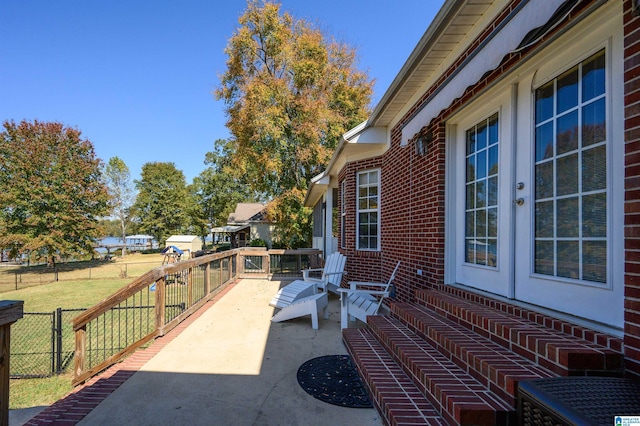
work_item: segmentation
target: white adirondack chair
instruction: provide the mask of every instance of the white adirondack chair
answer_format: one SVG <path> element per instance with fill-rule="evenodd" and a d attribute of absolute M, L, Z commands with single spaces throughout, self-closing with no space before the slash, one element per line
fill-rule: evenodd
<path fill-rule="evenodd" d="M 366 322 L 367 316 L 377 314 L 384 298 L 389 296 L 389 289 L 394 279 L 401 262 L 399 260 L 387 283 L 361 282 L 349 282 L 350 288 L 341 288 L 337 290 L 341 295 L 341 328 L 348 328 L 348 318 L 352 321 L 356 319 Z"/>
<path fill-rule="evenodd" d="M 303 280 L 307 282 L 311 282 L 315 283 L 318 289 L 326 292 L 330 291 L 337 294 L 337 289 L 340 288 L 342 278 L 344 271 L 346 260 L 346 256 L 338 252 L 334 252 L 328 256 L 325 262 L 324 268 L 307 269 L 302 271 L 303 273 Z M 319 278 L 312 277 L 310 273 L 322 271 L 322 276 Z"/>
<path fill-rule="evenodd" d="M 273 298 L 271 305 L 281 309 L 271 318 L 272 322 L 279 322 L 308 315 L 311 315 L 312 323 L 312 328 L 317 330 L 319 328 L 318 319 L 318 311 L 323 310 L 324 319 L 329 319 L 328 306 L 328 296 L 326 292 L 321 292 L 302 297 L 295 297 L 291 302 L 285 301 L 285 298 Z"/>
<path fill-rule="evenodd" d="M 323 310 L 324 318 L 329 320 L 328 305 L 328 290 L 334 291 L 340 286 L 346 257 L 339 253 L 333 253 L 327 257 L 324 268 L 303 270 L 303 280 L 296 280 L 280 289 L 271 301 L 270 305 L 280 309 L 272 318 L 272 322 L 279 322 L 307 315 L 311 315 L 313 329 L 318 329 L 318 311 Z M 322 278 L 316 278 L 309 276 L 312 271 L 322 271 Z"/>

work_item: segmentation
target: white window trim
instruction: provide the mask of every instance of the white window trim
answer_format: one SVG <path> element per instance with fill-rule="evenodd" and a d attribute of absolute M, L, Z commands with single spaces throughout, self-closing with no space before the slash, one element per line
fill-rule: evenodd
<path fill-rule="evenodd" d="M 346 247 L 346 204 L 346 180 L 341 181 L 340 208 L 340 228 L 341 226 L 340 233 L 340 244 L 341 248 L 345 249 Z"/>
<path fill-rule="evenodd" d="M 380 251 L 380 244 L 381 246 L 380 237 L 381 225 L 380 221 L 381 191 L 381 170 L 377 168 L 359 171 L 356 175 L 356 192 L 355 196 L 356 208 L 356 250 L 374 252 Z M 359 206 L 359 191 L 360 187 L 359 182 L 359 178 L 362 174 L 376 172 L 378 176 L 378 181 L 377 185 L 378 189 L 378 201 L 376 209 L 367 209 L 361 210 Z M 376 212 L 378 220 L 377 225 L 377 244 L 375 248 L 364 248 L 360 247 L 360 233 L 359 235 L 360 225 L 359 218 L 361 212 Z"/>

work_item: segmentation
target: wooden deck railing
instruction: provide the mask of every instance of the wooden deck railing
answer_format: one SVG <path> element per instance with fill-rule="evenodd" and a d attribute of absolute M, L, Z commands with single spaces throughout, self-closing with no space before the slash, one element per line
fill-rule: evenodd
<path fill-rule="evenodd" d="M 311 249 L 293 250 L 236 249 L 158 267 L 139 277 L 111 296 L 74 318 L 73 327 L 75 335 L 74 386 L 83 382 L 156 338 L 165 334 L 198 309 L 230 283 L 240 278 L 273 278 L 300 277 L 301 269 L 318 266 L 320 259 L 320 251 Z"/>

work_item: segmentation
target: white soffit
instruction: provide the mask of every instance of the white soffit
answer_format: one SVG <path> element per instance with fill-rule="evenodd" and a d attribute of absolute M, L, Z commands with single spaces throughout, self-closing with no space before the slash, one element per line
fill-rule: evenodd
<path fill-rule="evenodd" d="M 374 125 L 389 126 L 407 111 L 407 107 L 417 101 L 416 94 L 425 89 L 425 85 L 436 80 L 443 71 L 454 60 L 452 55 L 468 39 L 473 39 L 473 32 L 478 23 L 487 19 L 485 15 L 493 9 L 501 10 L 500 3 L 506 6 L 507 0 L 446 0 L 439 12 L 435 17 L 373 112 L 370 123 Z"/>
<path fill-rule="evenodd" d="M 516 49 L 525 36 L 532 30 L 545 24 L 565 0 L 530 0 L 489 40 L 485 44 L 480 52 L 471 58 L 428 102 L 424 107 L 415 114 L 402 130 L 402 144 L 405 144 L 417 133 L 444 109 L 448 107 L 454 99 L 460 97 L 469 86 L 475 84 L 487 72 L 496 68 L 507 54 Z"/>

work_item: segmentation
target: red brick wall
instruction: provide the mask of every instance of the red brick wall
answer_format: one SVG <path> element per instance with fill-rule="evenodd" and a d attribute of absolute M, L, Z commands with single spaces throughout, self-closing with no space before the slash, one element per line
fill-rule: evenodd
<path fill-rule="evenodd" d="M 444 226 L 445 138 L 444 123 L 449 116 L 484 90 L 502 74 L 525 59 L 537 46 L 507 56 L 497 69 L 487 74 L 429 123 L 424 123 L 423 131 L 432 131 L 434 139 L 424 157 L 418 157 L 412 144 L 400 146 L 401 128 L 440 85 L 497 26 L 521 0 L 513 0 L 450 69 L 446 70 L 440 80 L 425 92 L 419 100 L 391 132 L 391 149 L 380 158 L 349 164 L 341 171 L 340 180 L 347 179 L 347 198 L 353 201 L 355 194 L 355 172 L 369 168 L 381 167 L 382 190 L 381 208 L 382 244 L 380 253 L 355 251 L 355 207 L 353 202 L 347 202 L 351 209 L 348 213 L 346 247 L 348 280 L 365 280 L 386 281 L 398 259 L 403 261 L 397 281 L 397 298 L 403 301 L 413 300 L 413 291 L 420 288 L 442 285 L 444 277 Z M 625 138 L 626 150 L 625 165 L 625 348 L 626 370 L 628 375 L 640 378 L 640 18 L 632 9 L 632 0 L 624 0 L 625 70 Z M 569 22 L 593 4 L 596 0 L 584 0 L 574 9 Z M 418 268 L 424 272 L 422 276 L 417 275 Z M 544 43 L 551 33 L 539 42 Z M 564 25 L 560 25 L 554 31 L 559 31 Z"/>
<path fill-rule="evenodd" d="M 640 18 L 632 9 L 632 0 L 624 0 L 624 42 L 625 54 L 624 73 L 625 107 L 625 305 L 625 336 L 624 340 L 627 375 L 640 378 Z"/>

